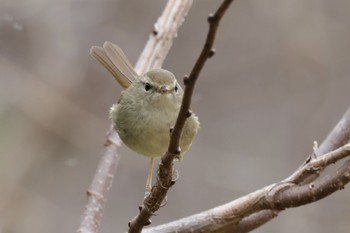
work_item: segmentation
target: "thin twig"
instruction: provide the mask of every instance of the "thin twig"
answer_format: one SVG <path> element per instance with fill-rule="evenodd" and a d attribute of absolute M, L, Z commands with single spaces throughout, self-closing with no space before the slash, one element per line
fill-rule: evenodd
<path fill-rule="evenodd" d="M 212 47 L 215 39 L 220 20 L 233 1 L 234 0 L 224 0 L 214 15 L 209 16 L 208 20 L 209 24 L 209 29 L 205 43 L 201 53 L 189 77 L 184 78 L 185 89 L 182 103 L 177 120 L 171 134 L 168 150 L 162 158 L 159 167 L 158 179 L 151 192 L 144 202 L 139 214 L 129 223 L 129 233 L 141 232 L 142 228 L 146 225 L 153 214 L 159 209 L 161 204 L 164 199 L 169 188 L 174 184 L 173 177 L 173 160 L 180 153 L 179 142 L 182 130 L 186 120 L 191 115 L 190 108 L 191 100 L 195 84 L 204 65 L 208 58 L 212 57 L 214 54 Z"/>
<path fill-rule="evenodd" d="M 209 29 L 205 43 L 201 53 L 194 66 L 191 72 L 189 77 L 184 77 L 184 83 L 186 87 L 184 94 L 181 108 L 178 117 L 171 135 L 170 140 L 168 151 L 162 159 L 162 163 L 165 165 L 172 163 L 174 156 L 179 153 L 179 141 L 183 127 L 187 118 L 189 117 L 190 113 L 190 106 L 194 88 L 200 73 L 208 58 L 212 57 L 214 54 L 213 46 L 220 20 L 233 1 L 234 0 L 225 0 L 220 6 L 214 15 L 210 15 L 208 18 L 209 25 Z"/>

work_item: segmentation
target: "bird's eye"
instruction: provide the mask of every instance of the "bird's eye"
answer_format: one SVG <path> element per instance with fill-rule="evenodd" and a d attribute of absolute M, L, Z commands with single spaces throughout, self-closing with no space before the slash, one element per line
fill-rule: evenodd
<path fill-rule="evenodd" d="M 178 86 L 176 85 L 174 89 L 176 93 L 178 90 Z"/>
<path fill-rule="evenodd" d="M 144 86 L 145 90 L 148 91 L 151 89 L 151 84 L 147 83 L 145 83 Z"/>

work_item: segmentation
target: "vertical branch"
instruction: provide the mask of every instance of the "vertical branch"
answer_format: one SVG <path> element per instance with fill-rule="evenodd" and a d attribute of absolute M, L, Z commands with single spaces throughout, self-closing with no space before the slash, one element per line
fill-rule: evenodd
<path fill-rule="evenodd" d="M 105 205 L 109 191 L 112 185 L 113 180 L 121 155 L 117 153 L 118 149 L 121 145 L 121 141 L 117 133 L 111 128 L 107 133 L 105 147 L 99 164 L 97 168 L 92 182 L 87 192 L 88 199 L 85 208 L 85 210 L 82 215 L 79 227 L 76 233 L 94 233 L 98 232 L 102 217 L 104 205 Z M 162 14 L 155 25 L 155 27 L 144 49 L 137 62 L 135 70 L 139 73 L 143 73 L 152 68 L 160 68 L 167 55 L 173 40 L 176 37 L 178 29 L 182 24 L 192 4 L 192 0 L 169 0 Z"/>
<path fill-rule="evenodd" d="M 233 1 L 234 0 L 224 0 L 214 15 L 210 15 L 208 18 L 209 25 L 209 29 L 205 43 L 200 55 L 195 64 L 191 72 L 189 77 L 184 77 L 184 83 L 186 86 L 180 111 L 178 117 L 171 135 L 169 144 L 168 153 L 162 158 L 162 162 L 165 164 L 171 163 L 173 158 L 172 154 L 178 154 L 179 146 L 179 141 L 183 127 L 187 118 L 190 114 L 190 106 L 194 88 L 200 73 L 208 58 L 212 57 L 214 54 L 213 46 L 220 20 L 225 13 L 228 8 Z"/>

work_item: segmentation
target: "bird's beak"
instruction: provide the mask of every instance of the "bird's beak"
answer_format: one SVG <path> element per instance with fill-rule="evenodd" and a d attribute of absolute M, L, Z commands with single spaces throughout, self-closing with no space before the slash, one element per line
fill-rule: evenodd
<path fill-rule="evenodd" d="M 170 88 L 168 86 L 164 85 L 159 88 L 159 92 L 164 94 L 170 91 Z"/>

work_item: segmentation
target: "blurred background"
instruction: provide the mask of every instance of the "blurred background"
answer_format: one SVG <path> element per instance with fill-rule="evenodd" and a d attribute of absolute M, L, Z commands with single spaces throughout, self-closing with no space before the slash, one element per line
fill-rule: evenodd
<path fill-rule="evenodd" d="M 201 119 L 201 129 L 191 149 L 182 162 L 176 165 L 181 177 L 168 195 L 168 203 L 152 220 L 155 225 L 190 215 L 230 201 L 264 186 L 285 178 L 297 168 L 311 152 L 314 140 L 321 142 L 350 105 L 350 45 L 350 2 L 338 0 L 283 1 L 277 0 L 236 0 L 224 17 L 215 43 L 216 55 L 207 62 L 196 88 L 192 108 Z M 155 22 L 165 5 L 165 1 L 107 0 L 67 0 L 61 1 L 39 0 L 1 0 L 0 5 L 0 233 L 51 232 L 73 232 L 77 229 L 86 198 L 85 193 L 91 181 L 102 152 L 106 133 L 110 124 L 107 114 L 109 108 L 119 97 L 121 89 L 108 72 L 88 55 L 91 45 L 102 45 L 107 39 L 121 46 L 131 61 L 135 63 L 146 42 Z M 120 165 L 106 207 L 100 232 L 126 232 L 128 221 L 134 217 L 142 200 L 149 160 L 123 147 Z M 285 211 L 277 218 L 254 232 L 320 232 L 349 232 L 350 201 L 348 188 L 314 204 Z M 206 19 L 208 14 L 216 9 L 221 1 L 197 0 L 193 5 L 163 66 L 170 70 L 180 79 L 190 71 L 202 47 L 208 27 Z"/>

